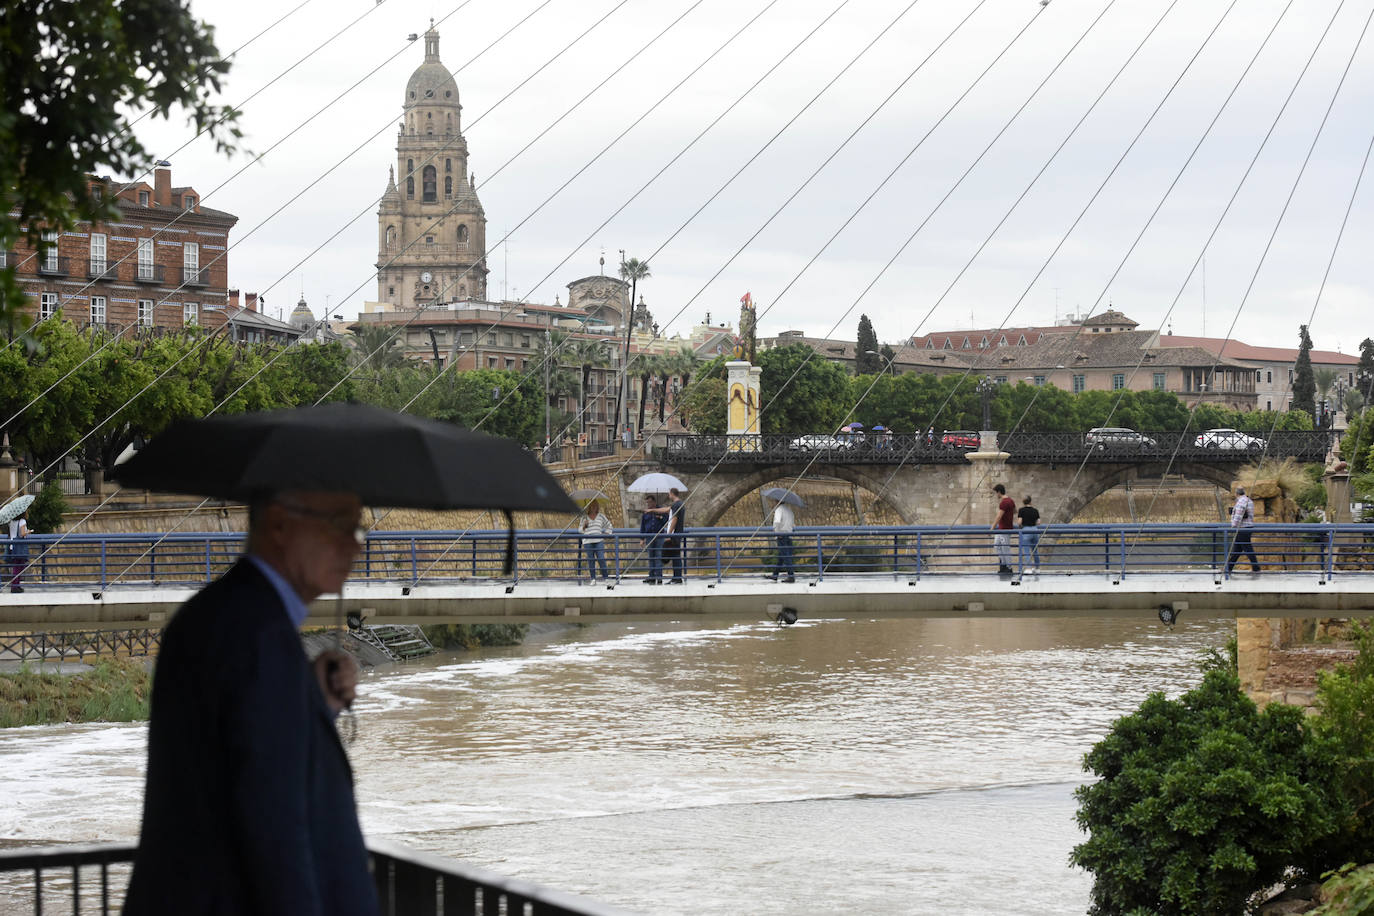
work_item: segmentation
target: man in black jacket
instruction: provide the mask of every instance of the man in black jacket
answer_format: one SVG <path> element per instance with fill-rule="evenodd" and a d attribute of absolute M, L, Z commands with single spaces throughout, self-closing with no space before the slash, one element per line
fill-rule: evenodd
<path fill-rule="evenodd" d="M 345 653 L 327 653 L 312 664 L 305 656 L 298 632 L 313 598 L 340 590 L 358 550 L 360 500 L 351 494 L 294 491 L 263 498 L 251 505 L 247 553 L 223 576 L 185 603 L 164 631 L 154 679 L 149 732 L 149 759 L 141 836 L 125 908 L 125 914 L 377 914 L 378 903 L 357 818 L 351 769 L 332 720 L 353 698 L 357 669 Z"/>

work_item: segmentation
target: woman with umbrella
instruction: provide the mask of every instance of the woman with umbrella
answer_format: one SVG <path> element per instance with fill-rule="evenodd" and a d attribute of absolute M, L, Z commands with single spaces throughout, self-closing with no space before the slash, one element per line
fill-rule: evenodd
<path fill-rule="evenodd" d="M 29 533 L 26 518 L 27 512 L 35 497 L 30 494 L 19 497 L 0 509 L 0 517 L 7 525 L 8 540 L 6 552 L 11 568 L 10 589 L 12 593 L 23 593 L 22 576 L 28 564 L 29 551 L 26 539 Z"/>
<path fill-rule="evenodd" d="M 594 499 L 588 503 L 585 514 L 579 522 L 579 532 L 582 537 L 582 545 L 586 558 L 590 581 L 595 582 L 597 565 L 599 565 L 603 581 L 609 579 L 605 555 L 605 538 L 613 534 L 613 528 L 608 518 L 600 512 L 598 501 Z"/>

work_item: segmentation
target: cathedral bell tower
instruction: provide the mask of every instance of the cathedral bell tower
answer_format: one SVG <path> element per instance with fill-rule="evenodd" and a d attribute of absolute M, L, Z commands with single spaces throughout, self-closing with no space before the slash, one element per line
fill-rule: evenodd
<path fill-rule="evenodd" d="M 484 213 L 469 174 L 467 144 L 461 133 L 461 107 L 456 83 L 439 58 L 439 33 L 432 27 L 424 34 L 425 58 L 407 82 L 397 146 L 397 160 L 379 208 L 378 300 L 401 310 L 457 300 L 486 298 L 487 275 Z"/>

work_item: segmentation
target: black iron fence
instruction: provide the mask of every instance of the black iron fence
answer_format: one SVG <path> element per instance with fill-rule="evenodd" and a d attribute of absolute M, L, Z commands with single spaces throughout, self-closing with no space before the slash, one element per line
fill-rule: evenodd
<path fill-rule="evenodd" d="M 1262 458 L 1294 458 L 1303 462 L 1323 461 L 1334 439 L 1331 430 L 1284 431 L 1261 434 L 1216 434 L 1209 432 L 1142 432 L 1138 438 L 1094 438 L 1083 432 L 1026 432 L 998 433 L 998 449 L 1008 453 L 1010 463 L 1056 463 L 1065 462 L 1112 463 L 1171 462 L 1246 463 Z M 974 447 L 971 441 L 935 434 L 795 435 L 707 435 L 669 434 L 661 458 L 667 464 L 685 465 L 806 463 L 833 464 L 962 464 Z"/>
<path fill-rule="evenodd" d="M 374 841 L 369 846 L 372 870 L 384 916 L 424 914 L 535 916 L 618 916 L 627 912 L 570 894 L 503 876 L 432 854 L 419 852 L 397 844 Z M 125 844 L 94 845 L 0 851 L 0 870 L 6 886 L 24 897 L 25 910 L 35 913 L 119 913 L 136 847 Z"/>
<path fill-rule="evenodd" d="M 114 656 L 147 656 L 156 655 L 160 646 L 161 629 L 140 629 L 67 631 L 0 635 L 0 659 L 81 662 L 91 659 Z"/>

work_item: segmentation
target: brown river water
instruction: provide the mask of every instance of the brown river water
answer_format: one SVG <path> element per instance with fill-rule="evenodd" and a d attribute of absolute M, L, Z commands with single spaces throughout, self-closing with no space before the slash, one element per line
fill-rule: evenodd
<path fill-rule="evenodd" d="M 597 625 L 536 634 L 522 647 L 447 655 L 371 673 L 363 678 L 352 753 L 364 832 L 645 913 L 1083 914 L 1091 877 L 1067 866 L 1068 851 L 1082 838 L 1073 821 L 1082 756 L 1113 722 L 1154 690 L 1176 695 L 1198 681 L 1198 653 L 1224 644 L 1235 630 L 1229 621 L 1187 621 L 1171 630 L 1150 619 L 804 621 L 796 625 Z M 0 736 L 0 843 L 9 846 L 134 840 L 137 834 L 146 730 L 142 724 L 11 729 Z M 0 881 L 0 912 L 11 912 L 18 879 Z"/>

